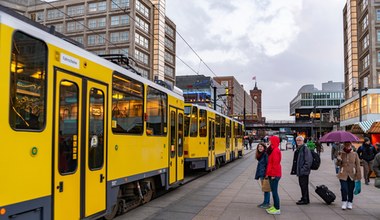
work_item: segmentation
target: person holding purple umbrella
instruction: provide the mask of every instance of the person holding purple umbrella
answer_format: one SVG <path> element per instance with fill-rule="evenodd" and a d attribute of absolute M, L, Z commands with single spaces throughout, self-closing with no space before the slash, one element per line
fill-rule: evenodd
<path fill-rule="evenodd" d="M 337 164 L 340 168 L 339 174 L 337 176 L 340 182 L 341 187 L 342 207 L 340 207 L 344 210 L 349 209 L 350 211 L 353 207 L 354 190 L 355 186 L 355 181 L 360 181 L 361 179 L 360 159 L 357 153 L 353 151 L 351 142 L 345 142 L 344 144 L 343 151 L 339 151 L 337 158 Z"/>

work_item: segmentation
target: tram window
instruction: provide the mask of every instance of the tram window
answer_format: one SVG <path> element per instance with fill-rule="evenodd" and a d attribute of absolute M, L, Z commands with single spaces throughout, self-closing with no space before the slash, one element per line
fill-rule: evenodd
<path fill-rule="evenodd" d="M 78 121 L 79 115 L 78 102 L 79 94 L 78 87 L 75 83 L 68 81 L 62 81 L 60 84 L 60 91 L 59 110 L 60 114 L 59 121 L 59 140 L 58 155 L 58 169 L 61 174 L 66 174 L 73 173 L 77 169 L 78 163 Z"/>
<path fill-rule="evenodd" d="M 104 158 L 104 93 L 100 90 L 93 87 L 90 91 L 90 98 L 89 103 L 90 101 L 89 112 L 89 126 L 88 130 L 89 132 L 88 149 L 89 161 L 88 159 L 89 165 L 89 169 L 92 170 L 98 169 L 103 166 Z"/>
<path fill-rule="evenodd" d="M 184 142 L 183 133 L 183 125 L 184 121 L 183 120 L 184 118 L 182 113 L 179 113 L 178 116 L 178 156 L 181 157 L 182 157 L 183 153 L 183 140 Z"/>
<path fill-rule="evenodd" d="M 220 115 L 216 115 L 216 123 L 215 121 L 216 125 L 216 133 L 215 137 L 221 137 L 221 125 L 220 123 L 221 119 Z"/>
<path fill-rule="evenodd" d="M 226 145 L 228 149 L 230 146 L 231 131 L 231 127 L 230 123 L 232 122 L 227 122 L 226 125 Z"/>
<path fill-rule="evenodd" d="M 166 135 L 167 123 L 167 94 L 151 87 L 148 87 L 147 94 L 147 118 L 146 123 L 147 121 L 147 127 L 146 134 L 149 135 L 155 135 L 160 136 Z"/>
<path fill-rule="evenodd" d="M 225 125 L 225 118 L 223 117 L 221 117 L 221 137 L 223 137 L 224 139 L 225 135 L 225 128 L 226 130 Z"/>
<path fill-rule="evenodd" d="M 207 111 L 202 109 L 200 109 L 199 122 L 199 131 L 200 137 L 206 137 L 207 135 Z"/>
<path fill-rule="evenodd" d="M 9 121 L 10 125 L 13 129 L 32 130 L 42 130 L 45 125 L 46 103 L 46 80 L 47 58 L 47 47 L 44 42 L 27 35 L 19 31 L 16 31 L 13 36 L 10 71 L 10 98 Z"/>
<path fill-rule="evenodd" d="M 112 106 L 112 130 L 114 133 L 137 134 L 143 134 L 143 96 L 144 92 L 142 83 L 126 77 L 119 77 L 118 75 L 114 75 L 113 78 Z"/>
<path fill-rule="evenodd" d="M 176 123 L 175 124 L 176 117 L 176 113 L 173 111 L 171 111 L 170 114 L 170 130 L 171 128 L 170 134 L 171 152 L 171 158 L 174 158 L 176 154 Z"/>
<path fill-rule="evenodd" d="M 197 137 L 198 135 L 198 108 L 194 106 L 193 106 L 191 115 L 190 124 L 190 137 Z"/>
<path fill-rule="evenodd" d="M 191 106 L 185 106 L 184 111 L 185 116 L 184 119 L 184 136 L 187 137 L 188 137 L 189 133 L 190 121 Z"/>

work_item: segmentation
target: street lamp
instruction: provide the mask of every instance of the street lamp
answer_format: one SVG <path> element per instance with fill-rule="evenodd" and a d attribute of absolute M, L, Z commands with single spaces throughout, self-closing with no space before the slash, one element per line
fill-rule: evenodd
<path fill-rule="evenodd" d="M 355 86 L 353 89 L 353 91 L 358 91 L 359 97 L 359 122 L 362 122 L 362 98 L 361 100 L 362 96 L 362 91 L 367 91 L 368 89 L 366 85 L 367 83 L 368 85 L 368 79 L 366 76 L 364 79 L 364 84 L 365 82 L 364 88 L 361 88 L 361 84 L 359 81 L 358 86 L 359 87 L 358 90 Z"/>

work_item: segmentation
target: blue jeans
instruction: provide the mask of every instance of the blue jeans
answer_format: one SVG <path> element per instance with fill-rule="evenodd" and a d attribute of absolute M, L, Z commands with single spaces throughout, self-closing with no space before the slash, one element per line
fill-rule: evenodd
<path fill-rule="evenodd" d="M 264 199 L 263 204 L 270 204 L 270 192 L 264 192 Z M 260 180 L 263 180 L 264 178 L 265 177 L 261 177 Z"/>
<path fill-rule="evenodd" d="M 270 185 L 273 199 L 274 205 L 274 206 L 276 209 L 280 209 L 280 201 L 278 193 L 278 186 L 280 178 L 281 177 L 275 177 L 273 180 L 270 176 L 269 180 L 270 178 Z"/>
<path fill-rule="evenodd" d="M 352 203 L 353 201 L 354 194 L 355 182 L 348 177 L 348 179 L 346 181 L 342 180 L 340 180 L 341 187 L 341 191 L 342 201 L 347 201 Z"/>

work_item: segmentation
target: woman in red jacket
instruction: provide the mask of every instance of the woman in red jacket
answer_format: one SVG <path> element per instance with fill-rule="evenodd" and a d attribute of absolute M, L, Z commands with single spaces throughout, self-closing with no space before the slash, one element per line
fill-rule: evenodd
<path fill-rule="evenodd" d="M 274 206 L 266 210 L 268 214 L 278 215 L 281 213 L 280 210 L 280 201 L 278 193 L 278 187 L 279 181 L 282 175 L 281 160 L 281 153 L 279 148 L 280 140 L 278 136 L 272 136 L 269 142 L 270 146 L 267 150 L 268 158 L 268 163 L 266 171 L 266 175 L 268 178 L 269 176 L 272 195 L 273 196 Z"/>

